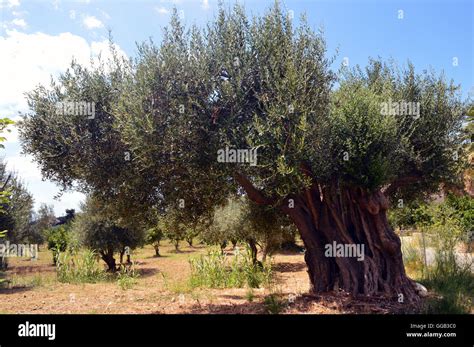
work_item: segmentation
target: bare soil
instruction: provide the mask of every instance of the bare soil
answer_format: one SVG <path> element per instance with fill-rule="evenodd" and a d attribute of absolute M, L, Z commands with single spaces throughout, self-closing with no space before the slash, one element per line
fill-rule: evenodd
<path fill-rule="evenodd" d="M 140 275 L 132 288 L 124 290 L 114 280 L 92 284 L 69 284 L 57 282 L 56 270 L 51 260 L 51 253 L 44 248 L 40 252 L 38 260 L 32 260 L 21 258 L 10 258 L 7 276 L 10 282 L 8 287 L 0 290 L 0 313 L 35 313 L 40 314 L 67 313 L 95 314 L 99 313 L 128 314 L 180 314 L 184 313 L 201 314 L 213 313 L 228 314 L 262 314 L 271 312 L 308 314 L 375 313 L 393 313 L 403 311 L 404 307 L 393 300 L 385 298 L 354 298 L 343 292 L 315 296 L 309 294 L 309 281 L 304 261 L 303 254 L 275 254 L 272 259 L 275 276 L 274 284 L 267 288 L 232 288 L 224 289 L 190 288 L 188 281 L 190 274 L 189 258 L 206 252 L 206 248 L 202 246 L 190 247 L 182 245 L 181 252 L 176 253 L 171 245 L 166 243 L 160 248 L 161 257 L 154 257 L 154 249 L 150 246 L 137 250 L 132 256 Z M 229 248 L 228 253 L 233 253 Z"/>

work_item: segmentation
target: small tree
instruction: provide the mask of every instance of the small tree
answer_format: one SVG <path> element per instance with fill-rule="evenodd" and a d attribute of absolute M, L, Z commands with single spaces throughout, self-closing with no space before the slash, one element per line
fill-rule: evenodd
<path fill-rule="evenodd" d="M 184 240 L 186 236 L 186 226 L 183 222 L 178 211 L 174 210 L 169 210 L 163 217 L 161 221 L 163 228 L 165 237 L 170 240 L 173 244 L 176 252 L 179 252 L 179 245 L 180 241 Z"/>
<path fill-rule="evenodd" d="M 8 182 L 3 182 L 0 191 L 0 215 L 4 214 L 4 206 L 8 201 L 9 193 L 6 186 Z M 0 134 L 2 134 L 10 124 L 14 122 L 7 118 L 2 118 L 0 121 Z M 0 225 L 0 240 L 6 237 L 7 230 L 3 228 L 3 225 Z M 5 139 L 2 135 L 0 138 L 0 148 L 4 148 L 3 144 L 1 144 Z M 3 256 L 0 260 L 0 270 L 4 269 L 3 268 Z M 4 280 L 0 278 L 0 285 Z M 0 274 L 1 275 L 1 270 Z"/>
<path fill-rule="evenodd" d="M 265 261 L 267 256 L 272 254 L 278 250 L 285 241 L 293 239 L 296 232 L 296 229 L 290 220 L 286 216 L 281 214 L 274 208 L 270 206 L 265 206 L 259 205 L 247 199 L 245 207 L 245 211 L 242 217 L 242 222 L 247 224 L 246 228 L 249 228 L 249 234 L 261 245 L 262 251 L 262 261 Z"/>
<path fill-rule="evenodd" d="M 73 224 L 73 230 L 77 233 L 80 243 L 88 248 L 97 252 L 106 264 L 109 271 L 116 271 L 116 261 L 113 255 L 118 252 L 122 257 L 127 247 L 132 250 L 142 244 L 144 236 L 141 228 L 136 230 L 129 228 L 123 227 L 120 220 L 110 212 L 107 206 L 98 198 L 89 197 L 86 202 L 82 207 L 82 213 L 77 216 Z"/>
<path fill-rule="evenodd" d="M 52 251 L 53 258 L 53 262 L 56 266 L 58 256 L 61 252 L 65 252 L 68 247 L 69 243 L 71 239 L 70 230 L 70 225 L 61 225 L 53 227 L 45 231 L 47 243 L 48 249 Z"/>
<path fill-rule="evenodd" d="M 52 226 L 56 224 L 56 218 L 54 213 L 53 206 L 42 203 L 40 206 L 37 213 L 35 214 L 33 223 L 32 227 L 35 229 L 36 233 L 41 234 L 46 233 Z"/>
<path fill-rule="evenodd" d="M 145 239 L 146 244 L 148 244 L 152 245 L 155 251 L 155 255 L 156 257 L 160 257 L 161 256 L 159 252 L 160 243 L 164 236 L 163 232 L 158 225 L 156 227 L 149 229 L 147 232 Z"/>
<path fill-rule="evenodd" d="M 241 197 L 236 199 L 229 199 L 227 204 L 216 209 L 214 214 L 213 223 L 209 228 L 202 232 L 202 236 L 205 242 L 211 244 L 217 244 L 224 248 L 229 240 L 235 245 L 239 242 L 243 242 L 247 244 L 250 249 L 253 262 L 257 263 L 258 246 L 260 246 L 262 253 L 262 261 L 266 260 L 267 255 L 270 255 L 280 248 L 281 244 L 295 231 L 290 220 L 271 207 L 257 205 L 245 197 Z"/>

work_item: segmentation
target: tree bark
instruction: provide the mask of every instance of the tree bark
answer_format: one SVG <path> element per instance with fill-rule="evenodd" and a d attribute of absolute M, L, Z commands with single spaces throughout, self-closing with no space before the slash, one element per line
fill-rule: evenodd
<path fill-rule="evenodd" d="M 333 185 L 323 189 L 321 195 L 315 187 L 296 199 L 294 208 L 284 208 L 298 227 L 306 249 L 305 256 L 313 292 L 324 292 L 337 289 L 342 289 L 354 295 L 385 295 L 402 302 L 419 303 L 419 298 L 415 291 L 414 282 L 406 276 L 401 253 L 401 241 L 388 224 L 386 213 L 388 201 L 380 191 L 370 193 L 359 188 L 338 189 Z M 364 254 L 345 253 L 340 257 L 326 251 L 335 244 L 339 245 L 354 245 L 353 250 L 358 247 Z"/>
<path fill-rule="evenodd" d="M 125 249 L 122 249 L 119 254 L 120 264 L 123 264 L 123 257 L 125 253 Z"/>
<path fill-rule="evenodd" d="M 159 244 L 154 244 L 153 246 L 155 251 L 155 255 L 156 257 L 160 257 L 159 248 Z"/>
<path fill-rule="evenodd" d="M 402 258 L 400 239 L 388 224 L 386 213 L 388 206 L 388 200 L 380 190 L 372 192 L 356 187 L 342 187 L 336 182 L 322 186 L 313 180 L 313 185 L 305 191 L 296 196 L 288 196 L 279 206 L 282 211 L 290 216 L 297 227 L 305 246 L 305 259 L 311 284 L 311 292 L 318 293 L 341 289 L 355 296 L 382 295 L 403 303 L 418 304 L 420 299 L 415 290 L 414 282 L 406 276 Z M 250 199 L 259 204 L 269 204 L 276 200 L 264 196 L 262 192 L 255 188 L 245 176 L 238 174 L 235 178 L 246 191 Z M 350 245 L 363 247 L 363 258 L 345 254 L 341 256 L 329 256 L 326 251 L 335 241 L 337 245 Z"/>
<path fill-rule="evenodd" d="M 116 270 L 116 262 L 114 257 L 113 256 L 113 250 L 110 250 L 110 249 L 106 251 L 100 251 L 101 258 L 106 264 L 108 269 L 107 270 L 111 272 L 115 272 Z"/>
<path fill-rule="evenodd" d="M 186 240 L 189 246 L 192 247 L 193 247 L 193 238 L 187 238 Z"/>
<path fill-rule="evenodd" d="M 252 263 L 255 265 L 258 263 L 257 255 L 258 251 L 255 240 L 251 238 L 250 237 L 247 241 L 248 244 L 250 248 L 251 254 Z"/>
<path fill-rule="evenodd" d="M 223 254 L 225 249 L 227 246 L 227 241 L 225 240 L 221 242 L 220 245 L 221 253 Z"/>

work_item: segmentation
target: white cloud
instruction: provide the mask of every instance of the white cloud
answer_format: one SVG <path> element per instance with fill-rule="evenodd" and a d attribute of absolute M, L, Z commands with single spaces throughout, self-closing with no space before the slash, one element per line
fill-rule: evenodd
<path fill-rule="evenodd" d="M 80 62 L 87 63 L 90 57 L 90 48 L 86 40 L 81 37 L 66 33 L 55 36 L 51 36 L 43 33 L 27 34 L 12 30 L 6 30 L 6 37 L 0 36 L 0 75 L 4 81 L 8 81 L 10 83 L 0 83 L 0 110 L 7 116 L 14 116 L 17 110 L 24 111 L 27 105 L 23 93 L 34 88 L 37 83 L 48 84 L 51 74 L 56 75 L 60 72 L 66 70 L 69 65 L 73 54 Z"/>
<path fill-rule="evenodd" d="M 8 81 L 8 83 L 0 83 L 0 116 L 15 117 L 18 111 L 26 112 L 27 106 L 23 92 L 31 90 L 38 84 L 49 85 L 51 75 L 56 76 L 68 68 L 73 57 L 82 65 L 89 66 L 91 57 L 96 58 L 100 53 L 103 59 L 110 58 L 109 45 L 107 40 L 88 43 L 83 37 L 67 33 L 62 33 L 58 35 L 50 35 L 42 33 L 27 34 L 13 30 L 7 30 L 5 36 L 0 36 L 0 75 L 3 81 Z M 114 45 L 119 55 L 126 56 L 119 46 Z"/>
<path fill-rule="evenodd" d="M 53 0 L 52 3 L 54 9 L 57 10 L 59 9 L 59 6 L 61 2 L 61 0 Z"/>
<path fill-rule="evenodd" d="M 102 22 L 100 20 L 93 16 L 86 15 L 83 20 L 83 24 L 85 25 L 87 29 L 92 29 L 101 28 L 104 26 Z"/>
<path fill-rule="evenodd" d="M 204 10 L 208 10 L 209 8 L 209 0 L 202 0 L 202 2 L 201 6 Z"/>
<path fill-rule="evenodd" d="M 11 23 L 12 25 L 23 28 L 26 28 L 27 24 L 25 20 L 24 19 L 20 19 L 16 18 L 11 21 Z"/>
<path fill-rule="evenodd" d="M 29 112 L 24 93 L 31 90 L 39 84 L 49 86 L 51 75 L 57 76 L 68 68 L 73 57 L 79 64 L 90 66 L 91 57 L 94 62 L 100 53 L 104 61 L 110 57 L 108 40 L 88 43 L 83 37 L 67 33 L 62 33 L 58 35 L 50 35 L 42 33 L 28 34 L 14 30 L 6 30 L 4 36 L 0 36 L 0 74 L 2 81 L 8 81 L 8 83 L 0 83 L 0 117 L 11 117 L 14 121 L 20 119 L 17 115 L 18 111 Z M 20 147 L 18 141 L 18 132 L 16 127 L 11 127 L 12 132 L 3 134 L 7 139 L 5 143 L 5 150 L 1 152 L 1 156 L 5 156 L 8 168 L 17 171 L 19 176 L 24 180 L 35 199 L 36 207 L 42 202 L 54 205 L 57 213 L 63 212 L 65 208 L 77 208 L 83 195 L 79 193 L 72 193 L 64 195 L 60 201 L 53 200 L 53 196 L 59 191 L 55 184 L 42 181 L 40 171 L 30 156 L 20 155 Z M 126 56 L 119 46 L 114 45 L 119 55 Z"/>
<path fill-rule="evenodd" d="M 16 17 L 20 17 L 23 16 L 29 12 L 26 11 L 12 11 L 11 14 Z"/>
<path fill-rule="evenodd" d="M 20 1 L 18 0 L 0 0 L 0 8 L 7 7 L 9 8 L 16 7 L 20 6 Z"/>
<path fill-rule="evenodd" d="M 104 11 L 99 9 L 99 11 L 103 17 L 107 20 L 109 20 L 111 18 L 109 14 L 108 13 Z"/>
<path fill-rule="evenodd" d="M 155 7 L 155 10 L 161 15 L 169 14 L 170 12 L 169 10 L 164 7 Z"/>
<path fill-rule="evenodd" d="M 12 156 L 7 156 L 6 159 L 7 163 L 7 167 L 9 171 L 17 172 L 20 178 L 25 181 L 40 181 L 42 177 L 40 170 L 36 164 L 32 161 L 32 157 L 28 155 L 16 155 Z"/>
<path fill-rule="evenodd" d="M 69 18 L 74 20 L 76 17 L 76 11 L 74 10 L 70 10 L 69 13 Z"/>

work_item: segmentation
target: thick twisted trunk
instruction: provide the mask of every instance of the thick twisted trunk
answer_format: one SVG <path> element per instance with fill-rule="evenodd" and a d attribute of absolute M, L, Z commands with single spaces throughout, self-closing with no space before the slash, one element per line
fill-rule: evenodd
<path fill-rule="evenodd" d="M 280 206 L 281 210 L 290 216 L 298 229 L 306 249 L 305 258 L 313 292 L 325 292 L 340 288 L 354 295 L 384 295 L 405 303 L 418 303 L 420 299 L 415 290 L 414 282 L 406 276 L 401 253 L 401 241 L 388 224 L 386 213 L 389 203 L 381 191 L 369 192 L 361 188 L 341 187 L 335 182 L 322 187 L 314 180 L 311 188 L 296 196 L 289 196 Z M 234 177 L 245 190 L 249 198 L 259 204 L 274 204 L 277 200 L 266 196 L 254 186 L 248 178 L 238 172 Z M 340 253 L 338 249 L 331 249 L 337 252 L 328 253 L 328 247 L 334 245 L 347 249 L 360 250 L 360 254 Z M 302 171 L 311 178 L 311 171 L 302 165 Z"/>
<path fill-rule="evenodd" d="M 306 248 L 305 258 L 313 292 L 324 292 L 339 288 L 356 295 L 387 295 L 402 302 L 419 302 L 412 280 L 406 276 L 403 264 L 400 239 L 389 226 L 386 215 L 388 201 L 381 192 L 369 193 L 361 189 L 348 188 L 340 190 L 332 186 L 325 188 L 320 192 L 319 187 L 315 186 L 304 194 L 296 198 L 294 208 L 283 207 L 284 211 L 289 214 L 297 226 Z"/>

